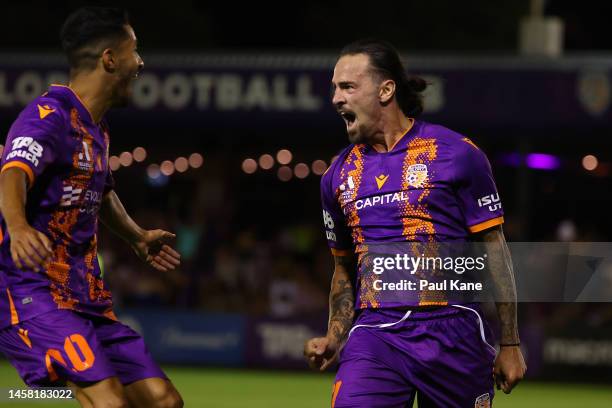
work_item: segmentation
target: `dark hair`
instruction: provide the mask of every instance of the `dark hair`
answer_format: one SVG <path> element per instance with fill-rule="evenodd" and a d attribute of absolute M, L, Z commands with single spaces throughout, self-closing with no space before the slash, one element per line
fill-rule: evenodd
<path fill-rule="evenodd" d="M 423 109 L 423 98 L 421 93 L 425 90 L 428 85 L 426 81 L 419 77 L 408 77 L 397 50 L 389 43 L 385 41 L 373 39 L 362 39 L 349 44 L 342 49 L 340 53 L 340 57 L 348 55 L 364 54 L 368 56 L 370 60 L 370 64 L 374 72 L 384 78 L 393 80 L 396 84 L 396 89 L 395 94 L 399 107 L 406 116 L 415 117 L 422 113 Z"/>
<path fill-rule="evenodd" d="M 102 7 L 83 7 L 70 14 L 63 24 L 60 35 L 61 45 L 68 59 L 71 68 L 82 68 L 86 66 L 93 68 L 101 50 L 92 47 L 108 46 L 117 41 L 128 37 L 124 26 L 129 24 L 127 12 L 121 9 Z"/>

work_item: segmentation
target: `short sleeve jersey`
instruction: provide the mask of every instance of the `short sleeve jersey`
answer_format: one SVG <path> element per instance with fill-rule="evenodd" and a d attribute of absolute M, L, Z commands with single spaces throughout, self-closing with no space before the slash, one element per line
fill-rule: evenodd
<path fill-rule="evenodd" d="M 66 86 L 52 85 L 47 92 L 30 103 L 21 113 L 10 129 L 2 156 L 1 172 L 17 167 L 26 173 L 28 185 L 26 216 L 30 225 L 47 236 L 52 243 L 53 257 L 39 274 L 29 269 L 19 270 L 11 259 L 10 238 L 4 218 L 0 214 L 0 328 L 54 309 L 69 309 L 113 318 L 111 293 L 104 288 L 97 256 L 97 243 L 98 213 L 103 196 L 113 188 L 114 182 L 108 165 L 109 149 L 109 135 L 106 122 L 94 123 L 90 113 L 74 92 Z"/>
<path fill-rule="evenodd" d="M 444 127 L 420 121 L 412 121 L 412 125 L 401 139 L 387 152 L 382 153 L 365 144 L 351 145 L 342 151 L 321 179 L 321 195 L 324 225 L 328 244 L 334 254 L 340 255 L 352 252 L 360 253 L 367 244 L 401 242 L 441 242 L 470 240 L 470 235 L 503 223 L 503 210 L 489 163 L 484 153 L 469 139 Z"/>

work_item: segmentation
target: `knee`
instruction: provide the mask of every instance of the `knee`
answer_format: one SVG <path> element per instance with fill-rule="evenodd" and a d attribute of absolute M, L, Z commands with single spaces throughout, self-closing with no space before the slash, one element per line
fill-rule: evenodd
<path fill-rule="evenodd" d="M 182 398 L 176 389 L 172 385 L 168 384 L 167 386 L 156 390 L 153 408 L 182 408 L 184 405 Z"/>
<path fill-rule="evenodd" d="M 165 396 L 165 397 L 161 402 L 160 400 L 160 405 L 157 405 L 158 408 L 183 408 L 184 404 L 183 400 L 179 393 L 175 389 Z"/>

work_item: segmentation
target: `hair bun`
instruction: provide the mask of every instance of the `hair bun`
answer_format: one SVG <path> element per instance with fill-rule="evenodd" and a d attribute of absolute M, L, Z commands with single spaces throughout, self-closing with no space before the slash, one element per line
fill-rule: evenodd
<path fill-rule="evenodd" d="M 409 77 L 407 81 L 408 86 L 414 91 L 418 92 L 422 92 L 423 91 L 427 88 L 428 84 L 423 78 L 417 77 Z"/>

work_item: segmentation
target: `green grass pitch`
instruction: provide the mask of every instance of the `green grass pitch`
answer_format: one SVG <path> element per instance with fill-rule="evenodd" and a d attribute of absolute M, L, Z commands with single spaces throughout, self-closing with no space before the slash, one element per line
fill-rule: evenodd
<path fill-rule="evenodd" d="M 189 368 L 183 367 L 164 367 L 167 373 L 183 396 L 186 407 L 237 408 L 306 408 L 329 407 L 333 376 L 329 374 L 319 375 L 312 373 L 302 373 L 278 371 L 256 371 L 232 369 Z M 509 396 L 497 392 L 494 402 L 496 408 L 514 407 L 527 408 L 568 408 L 573 407 L 606 408 L 612 406 L 612 386 L 590 386 L 586 385 L 538 383 L 525 381 Z M 60 407 L 78 407 L 77 402 L 27 402 L 7 401 L 6 394 L 8 388 L 24 388 L 23 384 L 12 367 L 6 361 L 0 361 L 0 388 L 4 394 L 0 398 L 0 406 L 20 408 L 37 407 L 51 408 Z"/>

